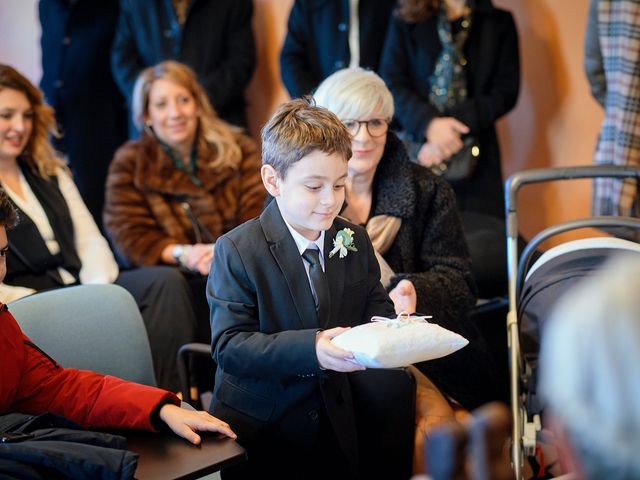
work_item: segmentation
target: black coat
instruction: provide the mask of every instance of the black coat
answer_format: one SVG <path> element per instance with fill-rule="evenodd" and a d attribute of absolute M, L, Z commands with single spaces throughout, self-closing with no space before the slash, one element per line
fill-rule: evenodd
<path fill-rule="evenodd" d="M 18 413 L 11 413 L 0 416 L 0 432 L 9 435 L 25 435 L 29 437 L 18 441 L 0 444 L 0 478 L 19 478 L 33 480 L 57 478 L 98 478 L 106 480 L 122 480 L 134 478 L 139 455 L 126 450 L 127 444 L 125 437 L 101 432 L 88 431 L 63 417 L 50 413 L 45 413 L 37 416 Z"/>
<path fill-rule="evenodd" d="M 403 279 L 408 279 L 415 285 L 418 296 L 417 312 L 435 315 L 435 321 L 447 328 L 455 328 L 455 324 L 468 313 L 475 303 L 475 288 L 470 268 L 470 260 L 452 190 L 446 181 L 424 168 L 409 161 L 404 147 L 395 134 L 389 132 L 383 156 L 378 166 L 374 180 L 371 216 L 386 214 L 402 218 L 402 224 L 394 242 L 383 256 L 396 275 L 392 279 L 390 289 Z"/>
<path fill-rule="evenodd" d="M 115 151 L 127 138 L 127 119 L 126 104 L 113 79 L 110 67 L 110 50 L 114 35 L 119 8 L 117 0 L 80 0 L 73 2 L 66 0 L 39 0 L 39 16 L 42 29 L 41 43 L 43 75 L 40 84 L 47 101 L 56 111 L 56 119 L 64 136 L 55 143 L 56 148 L 66 154 L 77 186 L 96 223 L 100 226 L 104 199 L 104 188 L 108 167 Z"/>
<path fill-rule="evenodd" d="M 472 26 L 464 48 L 467 62 L 467 99 L 444 114 L 456 118 L 467 125 L 473 135 L 479 139 L 481 153 L 478 167 L 470 183 L 455 188 L 460 211 L 473 211 L 490 214 L 502 218 L 504 214 L 503 190 L 499 149 L 495 127 L 496 120 L 514 107 L 518 96 L 520 75 L 517 33 L 512 15 L 508 12 L 495 8 L 487 1 L 481 1 L 472 11 Z M 439 114 L 436 109 L 429 101 L 429 78 L 434 68 L 441 46 L 437 31 L 437 16 L 433 16 L 419 23 L 408 23 L 394 17 L 389 26 L 380 67 L 381 73 L 393 94 L 396 108 L 396 117 L 402 127 L 415 141 L 424 141 L 426 128 L 429 122 Z"/>
<path fill-rule="evenodd" d="M 134 84 L 138 74 L 145 68 L 169 59 L 177 60 L 190 66 L 196 73 L 206 91 L 213 106 L 222 118 L 237 125 L 245 125 L 245 109 L 244 91 L 250 80 L 255 66 L 255 48 L 251 24 L 253 5 L 251 0 L 192 0 L 189 4 L 185 25 L 181 29 L 171 0 L 123 0 L 112 50 L 112 69 L 119 87 L 130 103 Z"/>
<path fill-rule="evenodd" d="M 337 70 L 348 67 L 351 59 L 348 42 L 350 21 L 349 10 L 349 0 L 296 0 L 289 17 L 287 35 L 280 56 L 281 73 L 283 81 L 291 97 L 298 97 L 312 92 L 324 79 Z M 360 66 L 377 71 L 386 31 L 395 0 L 359 0 L 359 28 Z"/>
<path fill-rule="evenodd" d="M 417 309 L 420 313 L 433 315 L 433 322 L 465 336 L 471 342 L 468 346 L 450 356 L 416 365 L 445 393 L 470 409 L 497 398 L 492 359 L 487 346 L 477 328 L 468 320 L 467 315 L 475 303 L 475 288 L 470 268 L 470 260 L 453 193 L 448 183 L 425 168 L 409 162 L 404 147 L 396 135 L 390 132 L 374 180 L 371 216 L 385 214 L 402 218 L 402 224 L 394 242 L 383 257 L 396 274 L 392 279 L 391 289 L 402 279 L 409 279 L 416 288 L 418 300 Z"/>

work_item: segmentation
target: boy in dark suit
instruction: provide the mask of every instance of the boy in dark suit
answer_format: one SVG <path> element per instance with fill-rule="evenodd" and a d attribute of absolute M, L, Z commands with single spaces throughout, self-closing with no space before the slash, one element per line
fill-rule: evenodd
<path fill-rule="evenodd" d="M 353 354 L 333 345 L 330 340 L 349 328 L 369 321 L 373 315 L 395 316 L 393 304 L 380 283 L 380 269 L 365 229 L 336 217 L 344 201 L 344 186 L 347 176 L 347 161 L 351 156 L 351 139 L 347 130 L 334 114 L 305 100 L 295 100 L 281 106 L 262 130 L 262 179 L 267 190 L 274 198 L 261 215 L 219 238 L 207 287 L 207 294 L 211 308 L 212 350 L 217 369 L 212 410 L 219 417 L 232 424 L 248 454 L 248 462 L 237 468 L 223 471 L 223 478 L 269 478 L 269 472 L 277 478 L 336 478 L 357 475 L 358 457 L 352 399 L 346 372 L 365 369 L 353 362 Z"/>

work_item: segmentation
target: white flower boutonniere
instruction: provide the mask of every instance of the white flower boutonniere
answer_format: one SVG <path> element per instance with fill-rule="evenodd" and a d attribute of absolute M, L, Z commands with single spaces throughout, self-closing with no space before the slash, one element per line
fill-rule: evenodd
<path fill-rule="evenodd" d="M 339 258 L 345 258 L 349 251 L 357 252 L 358 251 L 354 244 L 353 235 L 354 237 L 354 231 L 348 228 L 345 228 L 337 232 L 336 236 L 333 242 L 334 247 L 329 254 L 330 259 L 334 254 L 339 252 Z"/>

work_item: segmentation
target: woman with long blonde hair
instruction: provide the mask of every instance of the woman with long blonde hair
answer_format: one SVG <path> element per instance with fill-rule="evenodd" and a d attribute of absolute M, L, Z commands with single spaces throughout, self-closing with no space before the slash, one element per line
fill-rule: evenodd
<path fill-rule="evenodd" d="M 141 138 L 124 144 L 116 153 L 107 176 L 104 225 L 119 253 L 130 263 L 136 265 L 172 265 L 180 268 L 193 288 L 197 315 L 199 319 L 201 340 L 210 343 L 209 313 L 205 295 L 206 280 L 214 253 L 213 245 L 219 236 L 258 214 L 262 207 L 265 195 L 260 175 L 260 161 L 256 144 L 238 128 L 228 124 L 217 116 L 195 74 L 188 66 L 174 61 L 165 61 L 141 71 L 134 88 L 133 111 L 134 120 L 142 129 Z"/>
<path fill-rule="evenodd" d="M 259 213 L 264 197 L 259 171 L 260 165 L 256 144 L 236 127 L 229 125 L 216 115 L 194 73 L 189 67 L 174 61 L 166 61 L 144 70 L 139 76 L 134 89 L 133 111 L 134 121 L 144 129 L 140 139 L 126 143 L 117 151 L 108 175 L 104 222 L 117 248 L 131 263 L 139 265 L 167 264 L 180 266 L 185 270 L 207 276 L 213 253 L 212 245 L 218 236 Z"/>

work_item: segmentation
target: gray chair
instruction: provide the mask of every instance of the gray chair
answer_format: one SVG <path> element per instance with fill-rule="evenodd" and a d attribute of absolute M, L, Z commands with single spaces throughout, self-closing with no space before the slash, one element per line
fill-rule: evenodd
<path fill-rule="evenodd" d="M 147 385 L 156 386 L 151 353 L 145 327 L 137 305 L 130 293 L 122 287 L 111 284 L 96 285 L 81 285 L 38 293 L 10 303 L 8 307 L 27 336 L 63 366 L 96 371 Z"/>

